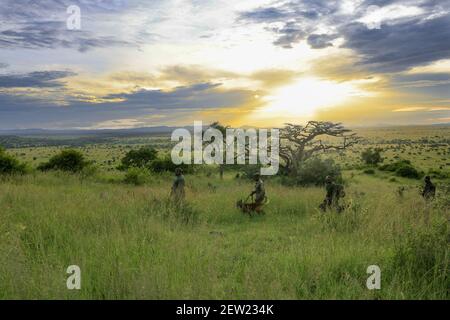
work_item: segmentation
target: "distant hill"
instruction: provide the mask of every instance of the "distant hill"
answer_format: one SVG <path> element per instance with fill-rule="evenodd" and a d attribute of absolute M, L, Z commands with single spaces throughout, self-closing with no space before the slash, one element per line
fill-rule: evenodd
<path fill-rule="evenodd" d="M 172 132 L 177 127 L 159 126 L 157 127 L 145 127 L 125 129 L 90 129 L 86 130 L 82 129 L 40 129 L 36 128 L 28 129 L 22 129 L 0 130 L 0 136 L 71 136 L 93 136 L 91 135 L 99 136 L 113 136 L 152 134 L 167 134 Z"/>

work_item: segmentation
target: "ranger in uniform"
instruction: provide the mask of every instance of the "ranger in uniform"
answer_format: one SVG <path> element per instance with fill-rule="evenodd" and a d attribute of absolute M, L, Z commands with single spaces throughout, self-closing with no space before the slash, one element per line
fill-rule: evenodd
<path fill-rule="evenodd" d="M 430 176 L 426 176 L 425 179 L 425 185 L 422 192 L 422 195 L 426 201 L 434 199 L 436 191 L 436 187 L 435 186 L 431 181 L 431 180 Z"/>
<path fill-rule="evenodd" d="M 255 182 L 255 188 L 250 195 L 251 196 L 255 196 L 254 201 L 255 204 L 259 205 L 263 204 L 263 203 L 265 199 L 265 191 L 264 184 L 261 178 L 260 174 L 255 174 L 254 178 Z"/>
<path fill-rule="evenodd" d="M 185 189 L 184 191 L 185 184 L 185 180 L 183 174 L 183 172 L 181 168 L 176 168 L 175 171 L 175 179 L 174 179 L 171 191 L 171 196 L 177 204 L 183 201 L 185 197 Z"/>

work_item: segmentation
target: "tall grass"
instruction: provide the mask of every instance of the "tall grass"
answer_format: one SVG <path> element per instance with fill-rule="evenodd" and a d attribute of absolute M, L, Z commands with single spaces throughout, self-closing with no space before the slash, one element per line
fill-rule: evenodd
<path fill-rule="evenodd" d="M 232 179 L 232 172 L 223 182 L 217 178 L 198 175 L 186 176 L 188 207 L 176 208 L 166 201 L 170 190 L 171 177 L 167 175 L 153 176 L 142 185 L 136 186 L 122 183 L 120 174 L 101 174 L 81 180 L 79 176 L 60 173 L 37 173 L 33 175 L 5 178 L 0 184 L 0 298 L 85 299 L 264 299 L 362 299 L 449 298 L 448 255 L 449 250 L 448 209 L 425 205 L 414 191 L 407 191 L 401 199 L 395 193 L 396 185 L 370 176 L 358 176 L 348 185 L 346 201 L 350 203 L 349 209 L 342 213 L 321 213 L 317 208 L 323 199 L 324 191 L 319 188 L 288 188 L 273 180 L 267 180 L 266 187 L 270 200 L 264 216 L 249 217 L 241 214 L 234 206 L 236 200 L 245 197 L 253 186 L 249 181 Z M 80 266 L 82 274 L 82 290 L 67 290 L 66 285 L 66 267 L 74 264 Z M 374 264 L 380 266 L 382 273 L 381 290 L 370 291 L 366 287 L 367 267 Z M 423 217 L 428 211 L 428 221 Z"/>

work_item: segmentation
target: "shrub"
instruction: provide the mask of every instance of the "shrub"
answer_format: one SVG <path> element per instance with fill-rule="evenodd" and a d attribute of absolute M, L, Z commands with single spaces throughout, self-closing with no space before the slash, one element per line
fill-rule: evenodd
<path fill-rule="evenodd" d="M 54 170 L 58 170 L 70 172 L 75 173 L 81 171 L 89 165 L 89 162 L 85 160 L 84 155 L 80 152 L 76 150 L 71 149 L 67 149 L 62 151 L 58 154 L 52 157 L 48 162 L 40 164 L 37 168 L 42 171 Z"/>
<path fill-rule="evenodd" d="M 6 153 L 3 148 L 0 147 L 0 173 L 1 175 L 6 174 L 22 174 L 26 173 L 26 165 L 22 163 L 21 163 L 14 157 Z"/>
<path fill-rule="evenodd" d="M 329 176 L 333 177 L 337 182 L 341 182 L 342 180 L 340 167 L 331 159 L 323 159 L 315 157 L 304 162 L 300 167 L 296 176 L 294 177 L 289 177 L 283 180 L 289 184 L 293 183 L 300 185 L 325 185 L 325 178 Z"/>
<path fill-rule="evenodd" d="M 420 178 L 421 174 L 415 168 L 411 166 L 403 166 L 396 170 L 396 175 L 401 177 L 417 179 Z"/>
<path fill-rule="evenodd" d="M 124 182 L 129 184 L 138 185 L 142 185 L 146 182 L 147 182 L 148 178 L 150 175 L 149 169 L 133 167 L 128 169 L 124 179 Z"/>
<path fill-rule="evenodd" d="M 137 150 L 131 150 L 122 158 L 120 167 L 118 168 L 124 170 L 133 167 L 141 167 L 139 168 L 147 167 L 151 162 L 157 158 L 157 150 L 151 147 L 143 147 Z"/>
<path fill-rule="evenodd" d="M 376 165 L 379 163 L 383 162 L 384 159 L 382 158 L 381 153 L 382 149 L 378 148 L 372 149 L 373 148 L 369 148 L 367 149 L 361 153 L 361 157 L 362 161 L 369 165 Z"/>
<path fill-rule="evenodd" d="M 389 164 L 387 164 L 382 166 L 381 165 L 379 169 L 383 171 L 388 171 L 393 172 L 397 171 L 400 167 L 409 165 L 410 166 L 411 166 L 411 162 L 408 160 L 400 160 L 393 163 Z"/>
<path fill-rule="evenodd" d="M 174 172 L 177 167 L 178 169 L 178 167 L 182 169 L 184 173 L 190 173 L 194 170 L 193 169 L 192 165 L 181 164 L 181 165 L 174 164 L 170 157 L 171 156 L 164 156 L 166 157 L 158 158 L 150 162 L 148 167 L 154 172 L 158 173 L 169 172 Z"/>
<path fill-rule="evenodd" d="M 421 177 L 421 173 L 415 168 L 414 168 L 409 160 L 399 160 L 399 161 L 381 166 L 379 169 L 383 171 L 395 172 L 396 175 L 402 177 L 417 179 Z"/>

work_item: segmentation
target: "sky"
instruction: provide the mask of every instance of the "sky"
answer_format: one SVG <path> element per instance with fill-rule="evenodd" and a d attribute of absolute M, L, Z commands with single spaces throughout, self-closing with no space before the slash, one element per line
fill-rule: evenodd
<path fill-rule="evenodd" d="M 450 123 L 450 0 L 287 0 L 107 0 L 0 0 L 0 129 L 46 128 L 53 129 L 86 129 L 192 125 L 194 121 L 212 122 L 217 121 L 234 126 L 276 127 L 286 123 L 303 123 L 308 120 L 336 121 L 352 126 L 403 125 Z M 79 28 L 73 28 L 76 18 L 68 8 L 73 5 L 80 9 Z"/>

